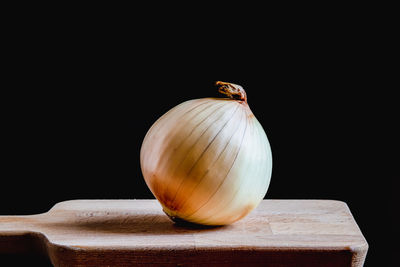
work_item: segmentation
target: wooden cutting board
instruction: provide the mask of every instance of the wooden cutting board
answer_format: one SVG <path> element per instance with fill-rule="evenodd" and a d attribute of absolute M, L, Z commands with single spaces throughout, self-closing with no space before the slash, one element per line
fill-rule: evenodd
<path fill-rule="evenodd" d="M 24 216 L 0 216 L 0 262 L 2 253 L 27 253 L 33 251 L 47 255 L 55 266 L 138 266 L 147 264 L 161 266 L 281 266 L 311 267 L 316 266 L 362 266 L 366 256 L 368 245 L 352 216 L 345 202 L 330 200 L 263 200 L 261 204 L 245 218 L 231 225 L 219 227 L 201 227 L 178 225 L 169 220 L 156 200 L 72 200 L 58 203 L 49 211 L 43 214 Z"/>

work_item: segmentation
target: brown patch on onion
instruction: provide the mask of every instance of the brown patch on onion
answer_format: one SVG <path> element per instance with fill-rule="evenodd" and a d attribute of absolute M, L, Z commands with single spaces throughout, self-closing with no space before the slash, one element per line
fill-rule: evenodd
<path fill-rule="evenodd" d="M 245 92 L 243 88 L 239 85 L 238 85 L 231 83 L 219 81 L 217 81 L 216 84 L 217 87 L 219 92 L 226 95 L 232 99 L 247 102 L 247 97 Z"/>

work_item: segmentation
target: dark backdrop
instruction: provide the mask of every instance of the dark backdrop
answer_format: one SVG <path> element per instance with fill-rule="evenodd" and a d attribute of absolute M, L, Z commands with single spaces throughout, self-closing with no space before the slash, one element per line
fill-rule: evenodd
<path fill-rule="evenodd" d="M 385 84 L 387 74 L 381 70 L 384 66 L 380 59 L 384 52 L 375 46 L 381 34 L 371 31 L 372 22 L 362 25 L 352 23 L 296 21 L 267 24 L 260 20 L 248 25 L 234 24 L 215 25 L 212 32 L 203 30 L 201 23 L 182 29 L 182 21 L 149 25 L 145 28 L 134 21 L 119 18 L 115 21 L 77 24 L 61 23 L 55 26 L 48 22 L 18 25 L 18 33 L 11 32 L 4 51 L 2 92 L 1 139 L 1 177 L 0 214 L 32 214 L 46 211 L 59 201 L 77 199 L 153 198 L 142 177 L 139 162 L 139 150 L 145 134 L 154 121 L 169 109 L 186 100 L 218 95 L 213 83 L 218 80 L 241 84 L 247 91 L 249 105 L 267 133 L 273 151 L 273 175 L 266 198 L 287 199 L 338 199 L 346 202 L 370 245 L 366 266 L 385 266 L 388 256 L 383 234 L 388 235 L 392 208 L 389 197 L 389 188 L 395 177 L 394 168 L 395 157 L 389 153 L 394 150 L 394 100 L 390 87 Z"/>

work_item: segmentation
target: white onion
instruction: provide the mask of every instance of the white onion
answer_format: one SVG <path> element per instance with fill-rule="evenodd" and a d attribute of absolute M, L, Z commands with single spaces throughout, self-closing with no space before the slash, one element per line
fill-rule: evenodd
<path fill-rule="evenodd" d="M 272 158 L 270 146 L 266 135 L 262 127 L 249 108 L 244 90 L 238 85 L 218 81 L 219 91 L 229 96 L 229 98 L 206 98 L 187 101 L 171 109 L 154 123 L 146 135 L 141 148 L 140 159 L 142 172 L 147 185 L 153 194 L 161 204 L 165 213 L 173 219 L 208 225 L 223 225 L 232 223 L 244 217 L 259 204 L 264 197 L 269 185 L 272 168 Z"/>

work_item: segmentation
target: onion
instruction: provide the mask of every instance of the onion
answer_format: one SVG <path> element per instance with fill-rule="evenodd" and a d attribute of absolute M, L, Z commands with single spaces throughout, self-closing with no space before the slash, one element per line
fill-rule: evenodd
<path fill-rule="evenodd" d="M 207 225 L 224 225 L 232 223 L 244 217 L 259 204 L 264 197 L 269 185 L 272 168 L 272 158 L 270 146 L 266 135 L 262 127 L 248 106 L 246 94 L 241 86 L 224 82 L 216 82 L 220 92 L 230 98 L 204 98 L 187 101 L 171 109 L 154 123 L 145 136 L 141 149 L 140 156 L 141 169 L 147 185 L 153 194 L 161 204 L 164 211 L 170 218 L 176 221 L 184 221 Z"/>

